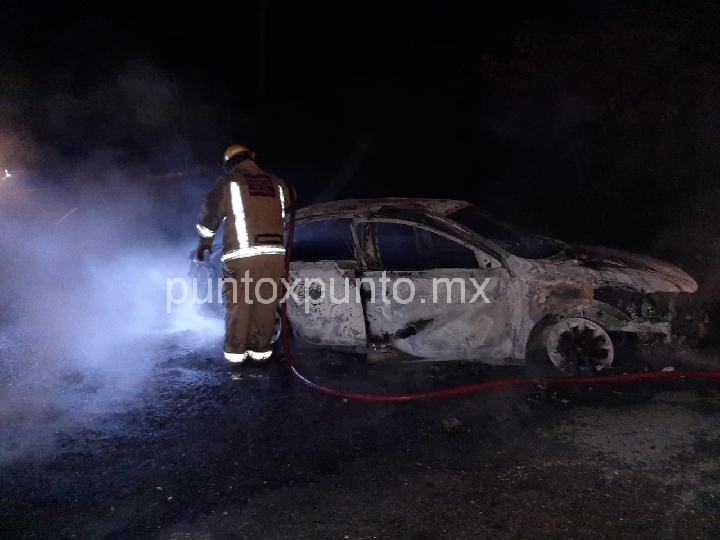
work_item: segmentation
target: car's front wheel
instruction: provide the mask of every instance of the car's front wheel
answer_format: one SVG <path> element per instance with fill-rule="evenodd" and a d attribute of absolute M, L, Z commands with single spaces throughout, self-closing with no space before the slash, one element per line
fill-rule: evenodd
<path fill-rule="evenodd" d="M 568 376 L 593 376 L 607 371 L 613 366 L 614 354 L 614 345 L 608 333 L 597 323 L 588 319 L 574 317 L 562 320 L 549 327 L 545 334 L 545 348 L 550 362 L 560 371 Z"/>
<path fill-rule="evenodd" d="M 527 357 L 528 375 L 536 377 L 556 377 L 560 376 L 577 377 L 586 377 L 601 376 L 620 366 L 625 367 L 634 359 L 633 341 L 623 334 L 610 333 L 598 323 L 592 320 L 580 317 L 571 317 L 553 320 L 538 329 L 529 345 Z"/>

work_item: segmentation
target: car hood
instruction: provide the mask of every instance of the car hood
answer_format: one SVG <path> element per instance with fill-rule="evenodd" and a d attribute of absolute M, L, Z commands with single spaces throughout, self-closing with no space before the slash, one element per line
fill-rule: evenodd
<path fill-rule="evenodd" d="M 697 283 L 689 274 L 672 264 L 648 256 L 600 246 L 569 246 L 554 258 L 535 262 L 547 272 L 572 278 L 586 277 L 601 282 L 640 289 L 646 292 L 684 292 L 691 293 L 697 291 Z"/>

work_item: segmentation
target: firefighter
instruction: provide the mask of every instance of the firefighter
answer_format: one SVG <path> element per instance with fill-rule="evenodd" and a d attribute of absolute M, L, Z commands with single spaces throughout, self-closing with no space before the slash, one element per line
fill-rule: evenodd
<path fill-rule="evenodd" d="M 206 251 L 211 253 L 214 236 L 224 220 L 223 245 L 223 298 L 226 307 L 225 320 L 224 358 L 231 362 L 242 362 L 248 359 L 262 363 L 272 356 L 271 339 L 275 332 L 275 315 L 282 291 L 280 279 L 285 275 L 285 251 L 284 238 L 286 213 L 294 201 L 295 193 L 279 178 L 262 170 L 255 162 L 256 155 L 243 145 L 232 145 L 224 153 L 224 175 L 220 176 L 205 197 L 197 227 L 200 237 L 197 252 L 198 259 L 203 260 Z"/>

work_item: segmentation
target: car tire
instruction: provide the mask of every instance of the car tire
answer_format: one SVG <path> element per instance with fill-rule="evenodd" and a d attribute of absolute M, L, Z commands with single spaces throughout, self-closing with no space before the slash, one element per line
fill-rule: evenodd
<path fill-rule="evenodd" d="M 596 377 L 612 373 L 633 371 L 637 369 L 636 352 L 636 335 L 620 332 L 608 332 L 598 323 L 589 319 L 578 317 L 560 318 L 554 317 L 536 327 L 531 334 L 526 355 L 526 369 L 528 377 L 535 379 L 547 379 L 569 377 Z"/>

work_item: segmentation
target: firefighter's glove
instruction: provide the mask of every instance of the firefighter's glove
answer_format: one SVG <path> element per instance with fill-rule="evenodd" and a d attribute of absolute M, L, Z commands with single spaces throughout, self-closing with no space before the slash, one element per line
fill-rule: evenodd
<path fill-rule="evenodd" d="M 209 244 L 199 244 L 197 250 L 197 255 L 196 255 L 198 260 L 203 261 L 205 256 L 204 252 L 207 250 L 210 255 L 212 252 L 212 246 Z"/>

